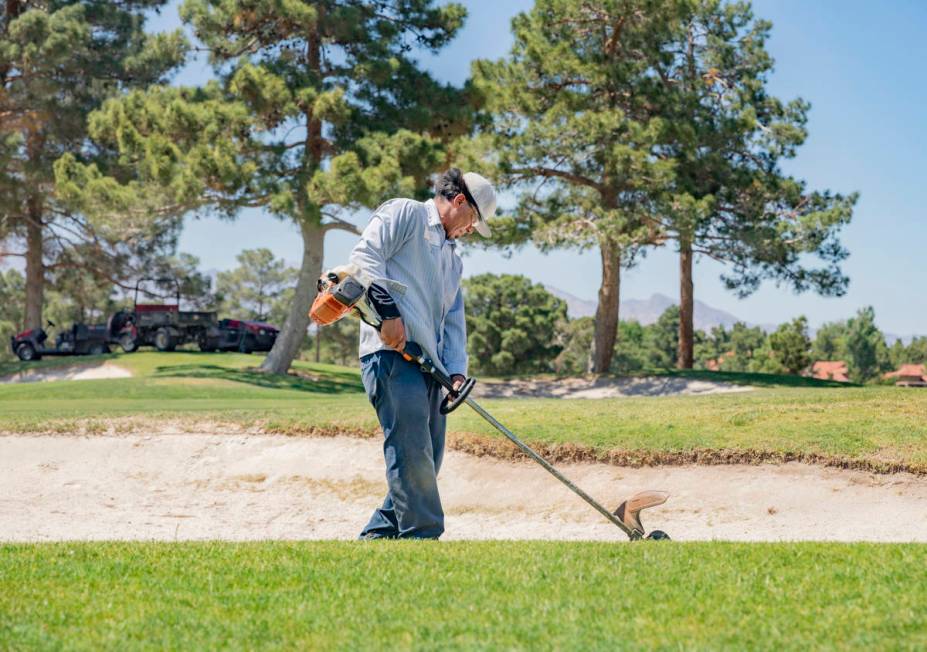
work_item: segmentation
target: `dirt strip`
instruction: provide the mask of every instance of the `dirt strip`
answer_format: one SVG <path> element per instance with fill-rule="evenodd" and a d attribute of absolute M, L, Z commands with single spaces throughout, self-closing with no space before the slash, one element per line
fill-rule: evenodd
<path fill-rule="evenodd" d="M 245 434 L 189 433 L 105 436 L 0 436 L 0 541 L 22 541 L 126 539 L 143 540 L 228 539 L 352 539 L 385 492 L 380 441 L 345 437 L 311 438 Z M 562 471 L 612 508 L 628 494 L 645 488 L 671 491 L 671 501 L 644 516 L 645 526 L 664 529 L 677 540 L 742 540 L 927 541 L 927 478 L 904 473 L 882 475 L 795 463 L 776 465 L 687 466 L 631 469 L 604 464 L 565 464 Z M 449 452 L 439 480 L 447 516 L 447 539 L 572 539 L 622 540 L 624 536 L 535 464 Z"/>

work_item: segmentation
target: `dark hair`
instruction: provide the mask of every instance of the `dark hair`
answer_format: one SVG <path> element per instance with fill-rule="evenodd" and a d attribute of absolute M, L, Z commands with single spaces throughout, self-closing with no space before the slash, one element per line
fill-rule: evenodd
<path fill-rule="evenodd" d="M 435 187 L 436 194 L 448 200 L 452 200 L 459 194 L 463 194 L 469 204 L 475 208 L 478 213 L 480 213 L 479 207 L 470 193 L 463 178 L 463 174 L 459 168 L 452 167 L 438 177 Z"/>
<path fill-rule="evenodd" d="M 441 196 L 450 201 L 459 194 L 465 193 L 465 184 L 463 180 L 463 175 L 459 168 L 452 167 L 438 177 L 435 187 L 436 194 Z"/>

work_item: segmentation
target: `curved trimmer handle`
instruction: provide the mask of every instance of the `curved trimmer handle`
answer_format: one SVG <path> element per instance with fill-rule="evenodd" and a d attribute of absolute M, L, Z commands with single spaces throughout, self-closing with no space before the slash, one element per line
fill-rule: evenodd
<path fill-rule="evenodd" d="M 431 360 L 423 355 L 417 355 L 411 352 L 406 348 L 401 354 L 405 360 L 419 365 L 422 372 L 431 376 L 448 391 L 439 409 L 442 415 L 447 415 L 466 401 L 476 382 L 475 378 L 467 378 L 458 390 L 454 388 L 453 380 L 437 368 Z"/>
<path fill-rule="evenodd" d="M 469 378 L 456 390 L 450 390 L 442 402 L 440 408 L 440 412 L 443 416 L 448 414 L 464 403 L 477 382 L 474 378 Z"/>

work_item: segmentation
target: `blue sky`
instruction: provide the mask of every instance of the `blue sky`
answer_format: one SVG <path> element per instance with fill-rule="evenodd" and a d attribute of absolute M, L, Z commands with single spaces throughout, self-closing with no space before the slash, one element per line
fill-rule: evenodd
<path fill-rule="evenodd" d="M 695 298 L 754 323 L 778 323 L 804 313 L 813 326 L 850 316 L 862 306 L 873 305 L 881 329 L 898 335 L 927 334 L 927 230 L 922 197 L 927 181 L 927 121 L 923 118 L 927 97 L 927 77 L 922 62 L 927 61 L 927 3 L 916 0 L 896 0 L 878 3 L 842 0 L 755 0 L 754 13 L 774 23 L 768 47 L 777 64 L 769 88 L 782 99 L 801 97 L 811 102 L 809 138 L 796 159 L 785 164 L 786 171 L 807 180 L 812 188 L 861 193 L 855 216 L 841 238 L 852 254 L 844 267 L 851 279 L 849 292 L 842 298 L 822 298 L 812 294 L 797 295 L 768 283 L 745 301 L 726 291 L 718 279 L 722 268 L 711 260 L 699 260 L 695 269 Z M 296 265 L 302 252 L 297 231 L 290 225 L 252 210 L 232 224 L 211 219 L 186 221 L 180 248 L 199 257 L 205 269 L 217 270 L 235 267 L 234 256 L 243 249 L 264 246 Z M 439 55 L 422 58 L 427 68 L 445 80 L 460 84 L 467 76 L 472 59 L 503 57 L 512 43 L 508 24 L 513 15 L 532 6 L 528 0 L 463 1 L 469 12 L 467 23 L 455 41 Z M 559 251 L 545 256 L 529 247 L 507 260 L 494 253 L 474 251 L 465 258 L 465 274 L 519 272 L 536 281 L 551 284 L 586 299 L 594 299 L 600 278 L 598 252 Z M 678 273 L 675 252 L 666 248 L 652 252 L 622 279 L 621 298 L 646 298 L 655 293 L 678 296 Z M 337 231 L 326 240 L 326 266 L 344 262 L 354 237 Z M 204 60 L 189 64 L 174 83 L 198 83 L 210 74 Z M 179 24 L 174 3 L 149 28 L 166 30 Z"/>

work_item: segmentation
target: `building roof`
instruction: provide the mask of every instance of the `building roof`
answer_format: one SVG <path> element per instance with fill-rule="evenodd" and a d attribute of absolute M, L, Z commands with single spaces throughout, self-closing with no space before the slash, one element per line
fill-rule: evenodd
<path fill-rule="evenodd" d="M 847 363 L 843 361 L 815 361 L 812 366 L 812 377 L 824 380 L 834 380 L 840 382 L 849 382 Z"/>
<path fill-rule="evenodd" d="M 927 380 L 927 371 L 924 364 L 903 364 L 898 370 L 884 374 L 883 378 L 887 379 L 892 378 L 916 378 L 924 380 Z"/>

